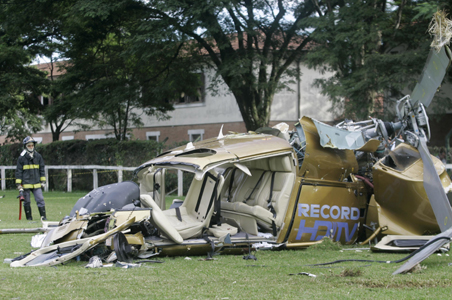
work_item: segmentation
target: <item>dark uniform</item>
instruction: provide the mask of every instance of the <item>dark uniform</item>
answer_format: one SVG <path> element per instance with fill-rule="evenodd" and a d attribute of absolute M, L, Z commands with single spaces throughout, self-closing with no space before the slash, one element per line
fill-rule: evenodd
<path fill-rule="evenodd" d="M 32 218 L 30 202 L 30 191 L 33 192 L 41 217 L 45 220 L 46 218 L 45 204 L 41 187 L 46 182 L 45 173 L 45 166 L 43 158 L 39 153 L 35 151 L 33 146 L 33 151 L 23 150 L 17 161 L 16 174 L 16 182 L 19 190 L 23 189 L 24 201 L 24 209 L 26 214 L 27 220 L 31 220 Z M 27 137 L 24 141 L 24 147 L 28 144 L 33 143 L 33 144 L 37 143 L 31 137 Z"/>

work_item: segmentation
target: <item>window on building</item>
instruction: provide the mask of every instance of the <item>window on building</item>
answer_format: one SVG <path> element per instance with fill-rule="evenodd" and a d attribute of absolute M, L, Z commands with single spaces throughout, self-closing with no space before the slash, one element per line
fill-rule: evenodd
<path fill-rule="evenodd" d="M 179 98 L 171 101 L 170 102 L 175 105 L 194 104 L 200 103 L 204 103 L 205 99 L 205 78 L 204 74 L 199 74 L 200 80 L 200 86 L 197 88 L 196 93 L 189 94 L 184 92 L 181 92 L 181 94 Z"/>
<path fill-rule="evenodd" d="M 41 99 L 41 104 L 44 106 L 46 106 L 52 103 L 52 101 L 50 97 L 46 96 L 42 96 L 40 97 Z"/>
<path fill-rule="evenodd" d="M 85 139 L 89 141 L 90 140 L 108 139 L 112 139 L 116 137 L 111 133 L 107 133 L 109 134 L 99 134 L 87 135 L 86 134 Z M 131 137 L 130 134 L 126 134 L 126 139 L 129 140 L 130 140 Z"/>
<path fill-rule="evenodd" d="M 95 134 L 91 135 L 86 135 L 85 138 L 87 141 L 92 140 L 106 139 L 108 137 L 104 134 Z"/>
<path fill-rule="evenodd" d="M 74 136 L 62 136 L 62 141 L 70 140 L 74 140 Z"/>
<path fill-rule="evenodd" d="M 159 141 L 160 131 L 148 131 L 150 132 L 146 132 L 146 139 L 149 140 L 157 141 L 157 142 Z"/>
<path fill-rule="evenodd" d="M 204 130 L 205 129 L 198 129 L 194 130 L 188 130 L 189 141 L 192 142 L 199 141 L 203 140 Z"/>

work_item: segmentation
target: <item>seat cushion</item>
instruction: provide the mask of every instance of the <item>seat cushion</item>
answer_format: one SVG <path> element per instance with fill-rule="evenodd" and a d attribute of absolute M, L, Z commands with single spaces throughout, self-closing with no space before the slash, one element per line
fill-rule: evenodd
<path fill-rule="evenodd" d="M 237 213 L 249 215 L 255 217 L 271 224 L 273 219 L 273 216 L 271 212 L 259 206 L 251 206 L 244 203 L 241 203 L 238 202 L 234 203 L 228 203 L 229 208 L 233 208 L 231 209 L 222 208 L 223 211 L 233 212 L 237 212 Z"/>
<path fill-rule="evenodd" d="M 167 237 L 173 241 L 179 244 L 183 243 L 183 238 L 178 231 L 174 227 L 170 221 L 165 214 L 155 202 L 150 195 L 144 194 L 140 195 L 140 199 L 144 207 L 152 208 L 151 215 L 154 223 L 160 231 Z"/>
<path fill-rule="evenodd" d="M 163 212 L 164 214 L 172 225 L 179 233 L 182 237 L 184 239 L 190 238 L 201 234 L 204 223 L 200 221 L 191 215 L 187 213 L 186 207 L 180 207 L 180 213 L 182 221 L 180 221 L 177 217 L 176 209 L 169 209 Z"/>

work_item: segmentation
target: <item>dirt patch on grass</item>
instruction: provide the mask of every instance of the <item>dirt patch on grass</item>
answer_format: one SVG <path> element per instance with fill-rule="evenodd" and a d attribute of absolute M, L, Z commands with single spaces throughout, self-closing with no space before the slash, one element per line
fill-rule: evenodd
<path fill-rule="evenodd" d="M 352 269 L 346 268 L 341 272 L 339 276 L 342 277 L 357 277 L 362 275 L 362 271 L 359 269 Z"/>
<path fill-rule="evenodd" d="M 443 279 L 439 280 L 435 279 L 421 280 L 394 280 L 390 281 L 384 280 L 386 281 L 376 280 L 365 280 L 362 279 L 355 281 L 349 283 L 353 285 L 358 285 L 367 288 L 425 288 L 448 287 L 452 287 L 452 281 L 448 279 Z"/>
<path fill-rule="evenodd" d="M 327 237 L 324 237 L 321 243 L 310 246 L 307 250 L 308 251 L 316 251 L 316 252 L 320 250 L 340 250 L 342 249 L 342 245 L 338 242 L 335 242 L 331 239 Z"/>

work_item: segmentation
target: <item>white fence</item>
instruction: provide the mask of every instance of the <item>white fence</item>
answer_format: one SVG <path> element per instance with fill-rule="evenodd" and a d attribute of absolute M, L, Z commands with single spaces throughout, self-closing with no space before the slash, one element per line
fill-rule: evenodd
<path fill-rule="evenodd" d="M 72 192 L 72 170 L 78 170 L 82 169 L 89 170 L 93 170 L 93 189 L 98 188 L 98 174 L 97 170 L 117 170 L 118 174 L 118 182 L 123 182 L 123 171 L 133 171 L 137 168 L 133 167 L 113 166 L 87 165 L 79 165 L 75 166 L 71 165 L 69 166 L 45 166 L 45 177 L 49 179 L 48 172 L 49 169 L 61 169 L 67 171 L 67 192 Z M 6 190 L 6 169 L 11 169 L 15 170 L 17 166 L 0 166 L 1 182 L 1 190 Z M 178 196 L 183 196 L 183 172 L 178 169 Z M 46 193 L 48 190 L 48 183 L 45 188 Z"/>
<path fill-rule="evenodd" d="M 90 165 L 79 165 L 77 166 L 45 166 L 45 177 L 48 178 L 48 169 L 61 169 L 67 171 L 67 192 L 72 192 L 72 171 L 75 170 L 85 169 L 86 170 L 93 170 L 93 189 L 98 188 L 98 170 L 117 170 L 118 174 L 118 182 L 123 182 L 123 171 L 132 171 L 136 169 L 135 167 L 110 166 Z M 6 174 L 5 169 L 16 169 L 16 166 L 0 166 L 1 174 L 1 189 L 4 190 L 6 189 Z M 47 184 L 44 191 L 48 191 L 48 186 Z"/>
<path fill-rule="evenodd" d="M 137 168 L 133 167 L 113 166 L 87 165 L 79 165 L 77 166 L 45 166 L 45 177 L 48 178 L 48 169 L 62 169 L 67 171 L 67 192 L 72 192 L 72 170 L 78 170 L 82 169 L 93 170 L 93 189 L 98 188 L 98 175 L 97 170 L 118 170 L 118 182 L 123 182 L 123 171 L 133 171 Z M 6 190 L 6 169 L 16 169 L 16 166 L 0 166 L 1 182 L 1 190 Z M 178 169 L 178 196 L 182 196 L 183 190 L 183 172 Z M 446 164 L 446 170 L 452 170 L 452 164 Z M 48 186 L 47 184 L 44 191 L 48 191 Z"/>

